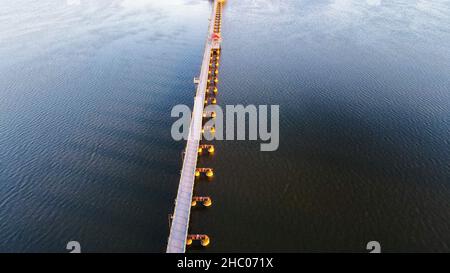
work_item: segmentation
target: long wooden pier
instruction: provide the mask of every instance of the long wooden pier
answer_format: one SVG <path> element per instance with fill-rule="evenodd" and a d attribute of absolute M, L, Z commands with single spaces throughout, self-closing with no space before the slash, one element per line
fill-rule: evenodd
<path fill-rule="evenodd" d="M 202 131 L 204 111 L 204 106 L 211 101 L 215 104 L 215 97 L 210 100 L 206 93 L 212 91 L 216 93 L 217 73 L 221 39 L 220 33 L 221 23 L 221 17 L 224 0 L 214 0 L 213 10 L 211 16 L 200 75 L 196 80 L 197 86 L 189 132 L 177 195 L 175 202 L 175 207 L 171 223 L 166 253 L 184 253 L 186 250 L 186 245 L 192 242 L 193 239 L 197 240 L 202 240 L 202 244 L 209 244 L 209 237 L 205 235 L 189 235 L 188 232 L 193 195 L 194 183 L 197 170 L 197 159 Z"/>

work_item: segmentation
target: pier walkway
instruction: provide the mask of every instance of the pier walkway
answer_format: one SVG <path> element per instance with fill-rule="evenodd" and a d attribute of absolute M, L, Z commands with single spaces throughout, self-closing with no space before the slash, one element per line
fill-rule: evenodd
<path fill-rule="evenodd" d="M 213 58 L 212 56 L 219 56 L 221 39 L 220 35 L 221 15 L 224 0 L 215 0 L 211 17 L 203 58 L 200 75 L 196 80 L 197 86 L 189 132 L 177 195 L 175 202 L 175 207 L 171 223 L 166 253 L 184 253 L 186 249 L 191 208 L 196 171 L 197 159 L 202 131 L 204 106 L 208 102 L 207 91 L 211 86 L 207 83 L 211 80 L 211 66 L 215 72 L 219 62 L 212 64 L 218 57 Z"/>

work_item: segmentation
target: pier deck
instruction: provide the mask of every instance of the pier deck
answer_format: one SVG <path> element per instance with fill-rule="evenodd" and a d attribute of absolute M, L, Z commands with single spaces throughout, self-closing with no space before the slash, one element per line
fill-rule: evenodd
<path fill-rule="evenodd" d="M 210 25 L 208 31 L 208 36 L 206 41 L 200 75 L 197 81 L 197 86 L 189 132 L 177 195 L 175 202 L 175 207 L 172 219 L 169 237 L 166 252 L 169 253 L 184 253 L 186 249 L 186 242 L 188 235 L 189 222 L 195 177 L 195 172 L 197 163 L 198 151 L 202 130 L 202 120 L 206 94 L 211 50 L 220 48 L 220 39 L 213 39 L 214 35 L 217 34 L 217 27 L 214 26 L 221 17 L 217 20 L 216 15 L 221 13 L 222 5 L 223 0 L 215 0 L 214 2 L 212 14 L 210 18 Z"/>

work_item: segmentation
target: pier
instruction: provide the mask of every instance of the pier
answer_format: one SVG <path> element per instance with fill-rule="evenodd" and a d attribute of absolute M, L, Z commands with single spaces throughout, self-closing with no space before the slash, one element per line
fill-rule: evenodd
<path fill-rule="evenodd" d="M 220 56 L 220 45 L 222 40 L 221 33 L 221 29 L 222 11 L 225 0 L 215 0 L 209 26 L 201 68 L 199 77 L 194 77 L 194 82 L 197 86 L 189 131 L 176 199 L 174 212 L 171 218 L 170 232 L 166 252 L 169 253 L 184 253 L 186 250 L 186 245 L 191 245 L 193 240 L 200 240 L 202 246 L 206 246 L 210 244 L 210 239 L 207 235 L 201 234 L 188 234 L 191 208 L 194 201 L 200 201 L 209 206 L 211 201 L 209 197 L 193 198 L 193 193 L 196 177 L 203 173 L 210 179 L 214 174 L 212 168 L 201 168 L 197 167 L 197 161 L 200 149 L 207 148 L 213 152 L 215 148 L 211 145 L 207 146 L 200 143 L 201 135 L 204 130 L 203 125 L 203 121 L 205 117 L 210 117 L 214 118 L 215 114 L 209 113 L 204 113 L 204 107 L 208 104 L 216 104 L 217 100 L 215 96 L 217 94 L 218 72 Z M 211 131 L 214 127 L 206 129 Z"/>

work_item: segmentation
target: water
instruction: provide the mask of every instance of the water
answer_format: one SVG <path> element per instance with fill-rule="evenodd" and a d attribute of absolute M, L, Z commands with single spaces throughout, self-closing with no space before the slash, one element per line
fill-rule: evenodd
<path fill-rule="evenodd" d="M 280 104 L 280 149 L 275 152 L 259 152 L 259 142 L 216 142 L 216 152 L 213 158 L 201 158 L 199 165 L 215 167 L 216 177 L 212 183 L 201 181 L 194 190 L 199 195 L 209 195 L 214 199 L 212 208 L 192 211 L 191 232 L 209 234 L 213 244 L 205 250 L 195 248 L 190 251 L 364 251 L 367 241 L 378 240 L 384 251 L 450 251 L 450 48 L 450 1 L 350 1 L 274 1 L 229 0 L 224 11 L 223 38 L 218 104 Z M 80 5 L 68 5 L 65 0 L 3 2 L 0 14 L 0 198 L 0 250 L 10 252 L 65 252 L 66 242 L 79 240 L 84 252 L 164 252 L 168 234 L 168 215 L 173 209 L 184 143 L 173 141 L 170 136 L 170 109 L 178 103 L 193 105 L 193 78 L 199 71 L 211 4 L 202 0 L 146 1 L 81 1 Z"/>

